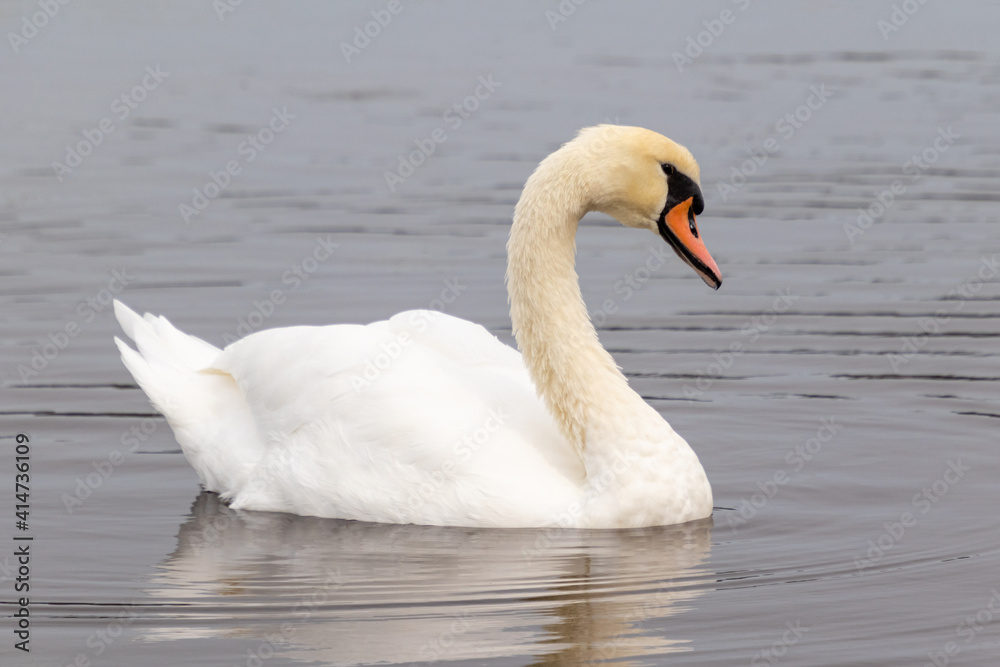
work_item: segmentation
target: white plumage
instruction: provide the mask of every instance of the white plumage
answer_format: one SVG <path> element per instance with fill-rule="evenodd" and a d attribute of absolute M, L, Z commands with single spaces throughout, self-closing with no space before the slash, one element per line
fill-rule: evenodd
<path fill-rule="evenodd" d="M 587 210 L 604 210 L 628 225 L 656 229 L 657 218 L 666 214 L 668 184 L 660 165 L 669 162 L 697 182 L 697 165 L 684 148 L 649 130 L 603 126 L 587 130 L 544 161 L 528 182 L 517 209 L 509 247 L 508 281 L 515 332 L 524 357 L 478 325 L 434 311 L 407 311 L 375 324 L 283 328 L 257 332 L 221 350 L 174 328 L 165 318 L 138 314 L 116 301 L 115 315 L 139 352 L 116 339 L 123 361 L 155 407 L 166 416 L 184 452 L 207 489 L 221 494 L 233 507 L 390 523 L 511 527 L 548 526 L 610 528 L 668 524 L 706 517 L 712 510 L 711 488 L 696 455 L 662 418 L 635 393 L 599 343 L 580 295 L 573 263 L 575 226 Z"/>

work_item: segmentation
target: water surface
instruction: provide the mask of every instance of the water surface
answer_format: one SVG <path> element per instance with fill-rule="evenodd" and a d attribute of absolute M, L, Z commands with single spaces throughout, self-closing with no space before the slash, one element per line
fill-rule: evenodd
<path fill-rule="evenodd" d="M 220 18 L 208 3 L 66 5 L 0 69 L 2 123 L 0 293 L 7 324 L 1 341 L 3 473 L 13 477 L 13 435 L 32 437 L 32 652 L 16 652 L 8 629 L 0 653 L 15 664 L 226 665 L 488 664 L 903 665 L 992 663 L 1000 641 L 997 517 L 1000 284 L 997 280 L 1000 75 L 995 3 L 929 4 L 883 36 L 892 3 L 715 3 L 692 5 L 586 3 L 561 22 L 557 3 L 408 3 L 349 63 L 342 48 L 382 4 L 240 5 Z M 503 280 L 505 235 L 521 185 L 538 160 L 585 125 L 608 121 L 652 127 L 689 146 L 701 163 L 706 209 L 699 226 L 726 279 L 719 293 L 710 291 L 655 238 L 592 215 L 578 236 L 579 274 L 602 340 L 638 389 L 696 449 L 708 472 L 719 508 L 711 521 L 638 531 L 508 531 L 380 525 L 231 511 L 201 490 L 165 424 L 149 407 L 116 356 L 111 294 L 218 345 L 261 327 L 371 321 L 413 307 L 442 307 L 510 339 Z M 448 139 L 391 191 L 385 175 L 439 127 Z M 107 118 L 115 127 L 60 182 L 52 166 Z M 240 170 L 196 216 L 182 212 L 220 171 L 234 160 Z M 0 25 L 14 31 L 38 6 L 24 1 L 0 8 Z M 246 143 L 278 116 L 282 129 L 250 159 Z M 11 556 L 5 556 L 1 599 L 12 614 Z M 147 90 L 124 118 L 115 102 L 138 86 Z M 712 40 L 699 36 L 725 9 L 732 20 Z M 689 37 L 709 45 L 678 70 Z"/>

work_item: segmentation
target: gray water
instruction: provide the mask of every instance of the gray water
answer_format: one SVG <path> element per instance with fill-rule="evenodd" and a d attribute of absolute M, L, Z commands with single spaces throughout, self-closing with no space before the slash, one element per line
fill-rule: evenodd
<path fill-rule="evenodd" d="M 894 16 L 892 2 L 583 3 L 550 2 L 405 3 L 363 48 L 343 50 L 389 3 L 243 3 L 220 15 L 211 3 L 69 3 L 24 42 L 0 44 L 0 265 L 3 487 L 0 539 L 30 535 L 30 654 L 15 650 L 14 541 L 0 549 L 3 665 L 338 665 L 446 662 L 458 665 L 574 665 L 606 661 L 624 665 L 993 665 L 1000 645 L 1000 552 L 997 547 L 1000 282 L 997 278 L 1000 75 L 997 2 L 911 4 Z M 135 308 L 165 314 L 182 329 L 220 346 L 253 328 L 372 321 L 411 307 L 441 307 L 510 339 L 503 280 L 504 246 L 513 204 L 534 164 L 581 127 L 601 122 L 647 125 L 689 146 L 700 161 L 707 205 L 699 227 L 726 280 L 717 294 L 672 256 L 658 238 L 591 215 L 578 238 L 579 274 L 602 340 L 637 388 L 694 447 L 707 469 L 718 507 L 712 519 L 690 525 L 625 532 L 506 531 L 378 525 L 231 511 L 201 490 L 164 421 L 154 414 L 116 356 L 111 293 Z M 30 436 L 30 529 L 14 528 L 14 436 Z M 392 191 L 385 176 L 439 128 L 446 140 Z M 179 209 L 229 164 L 237 174 L 189 223 Z M 40 6 L 16 1 L 0 6 L 0 33 L 19 32 Z M 245 141 L 269 125 L 278 131 L 259 150 Z M 80 163 L 54 170 L 83 141 Z"/>

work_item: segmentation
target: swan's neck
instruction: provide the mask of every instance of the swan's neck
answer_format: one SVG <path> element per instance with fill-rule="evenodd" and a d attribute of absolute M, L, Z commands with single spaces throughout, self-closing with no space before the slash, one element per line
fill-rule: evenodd
<path fill-rule="evenodd" d="M 547 158 L 529 179 L 515 211 L 508 247 L 507 283 L 514 334 L 536 388 L 567 438 L 575 445 L 585 461 L 598 452 L 589 452 L 588 433 L 605 432 L 610 420 L 621 417 L 625 406 L 648 410 L 644 401 L 628 387 L 627 381 L 608 352 L 601 346 L 581 295 L 575 267 L 575 236 L 580 219 L 591 209 L 586 184 L 559 151 Z"/>

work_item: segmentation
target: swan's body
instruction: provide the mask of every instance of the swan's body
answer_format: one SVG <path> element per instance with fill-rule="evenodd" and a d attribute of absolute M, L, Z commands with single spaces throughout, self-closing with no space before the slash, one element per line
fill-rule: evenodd
<path fill-rule="evenodd" d="M 697 165 L 686 149 L 647 129 L 604 126 L 589 129 L 544 161 L 528 181 L 515 213 L 508 251 L 508 285 L 514 330 L 524 357 L 475 324 L 433 311 L 408 311 L 376 324 L 274 329 L 255 333 L 221 350 L 175 329 L 164 317 L 140 316 L 116 302 L 117 317 L 139 352 L 117 340 L 125 364 L 171 427 L 206 489 L 221 493 L 234 507 L 380 522 L 470 526 L 618 528 L 670 524 L 708 517 L 713 509 L 711 489 L 699 460 L 684 440 L 632 389 L 598 339 L 580 294 L 574 266 L 576 224 L 588 210 L 605 211 L 626 225 L 657 230 L 713 287 L 719 284 L 718 270 L 698 237 L 693 214 L 702 210 Z"/>

